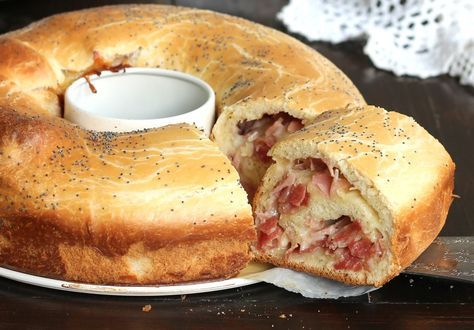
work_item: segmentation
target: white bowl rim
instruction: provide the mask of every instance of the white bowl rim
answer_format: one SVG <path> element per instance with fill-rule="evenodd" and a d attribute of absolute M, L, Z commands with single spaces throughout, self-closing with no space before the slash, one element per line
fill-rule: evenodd
<path fill-rule="evenodd" d="M 207 100 L 198 107 L 190 111 L 177 115 L 159 118 L 141 119 L 134 119 L 100 115 L 95 113 L 90 112 L 78 106 L 74 106 L 73 111 L 82 113 L 93 118 L 108 120 L 114 120 L 138 123 L 155 121 L 157 122 L 172 119 L 178 120 L 181 116 L 183 118 L 201 111 L 211 102 L 215 104 L 215 93 L 211 86 L 205 82 L 205 81 L 194 76 L 183 72 L 172 70 L 157 68 L 135 67 L 131 67 L 115 71 L 105 70 L 100 72 L 100 74 L 93 74 L 87 77 L 91 83 L 92 82 L 98 79 L 105 78 L 116 75 L 131 73 L 139 73 L 151 75 L 158 75 L 182 80 L 190 82 L 204 89 L 208 96 Z M 65 102 L 72 99 L 69 96 L 72 89 L 77 87 L 80 85 L 88 84 L 86 77 L 82 76 L 67 87 L 64 97 L 65 97 Z"/>

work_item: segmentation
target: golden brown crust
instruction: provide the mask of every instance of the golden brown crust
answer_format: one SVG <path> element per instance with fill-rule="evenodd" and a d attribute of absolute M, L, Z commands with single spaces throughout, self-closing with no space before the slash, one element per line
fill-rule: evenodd
<path fill-rule="evenodd" d="M 455 165 L 442 145 L 410 117 L 371 106 L 361 108 L 343 109 L 327 112 L 319 116 L 313 124 L 277 143 L 270 152 L 277 162 L 310 157 L 322 158 L 332 167 L 336 167 L 362 195 L 367 202 L 377 213 L 382 224 L 381 229 L 383 233 L 389 236 L 389 252 L 385 256 L 389 261 L 389 266 L 370 281 L 352 276 L 343 276 L 327 270 L 283 260 L 264 254 L 258 258 L 317 274 L 354 284 L 365 284 L 382 285 L 398 274 L 421 254 L 437 236 L 444 224 L 452 201 Z M 271 178 L 264 178 L 254 200 L 254 212 L 259 206 L 265 183 Z"/>
<path fill-rule="evenodd" d="M 248 245 L 255 237 L 250 207 L 235 170 L 218 148 L 195 128 L 187 124 L 169 126 L 162 128 L 121 134 L 86 131 L 57 117 L 27 114 L 4 108 L 0 112 L 0 217 L 2 229 L 0 233 L 0 264 L 37 273 L 86 281 L 105 281 L 109 283 L 117 279 L 118 274 L 128 274 L 132 283 L 133 268 L 126 270 L 122 264 L 131 257 L 135 246 L 143 246 L 141 255 L 145 258 L 149 254 L 152 262 L 166 260 L 165 252 L 183 254 L 187 245 L 189 256 L 168 269 L 185 269 L 180 280 L 187 281 L 234 274 L 250 259 Z M 137 278 L 138 283 L 165 283 L 174 281 L 159 263 Z M 204 247 L 214 241 L 233 241 L 214 252 L 209 249 L 200 250 L 202 265 L 191 264 L 193 249 L 197 246 Z M 211 264 L 217 256 L 226 260 L 217 267 Z M 104 276 L 115 261 L 117 274 L 111 271 L 110 277 Z M 90 265 L 96 265 L 97 278 L 91 275 Z M 78 268 L 83 268 L 85 273 L 81 274 Z M 84 260 L 74 257 L 84 255 Z"/>
<path fill-rule="evenodd" d="M 47 224 L 41 225 L 36 221 L 25 221 L 25 219 L 15 219 L 21 226 L 3 222 L 4 233 L 0 238 L 0 258 L 2 265 L 9 268 L 43 276 L 87 283 L 114 284 L 166 284 L 218 278 L 226 278 L 236 275 L 250 260 L 247 241 L 241 237 L 234 237 L 183 241 L 158 247 L 156 242 L 146 243 L 136 243 L 119 252 L 123 246 L 111 237 L 109 241 L 115 246 L 105 246 L 102 240 L 95 241 L 93 236 L 84 236 L 64 232 L 64 228 L 54 228 Z"/>
<path fill-rule="evenodd" d="M 447 169 L 439 174 L 439 178 L 435 186 L 417 206 L 412 208 L 405 214 L 400 214 L 395 221 L 396 225 L 396 232 L 392 241 L 392 245 L 398 260 L 394 261 L 398 268 L 398 272 L 395 268 L 391 277 L 396 276 L 403 269 L 410 265 L 431 243 L 438 235 L 445 223 L 450 206 L 453 200 L 454 180 L 454 176 L 455 164 L 451 161 Z"/>
<path fill-rule="evenodd" d="M 91 248 L 60 246 L 61 259 L 67 262 L 63 265 L 65 269 L 64 277 L 70 280 L 90 283 L 153 284 L 170 284 L 201 280 L 233 277 L 246 266 L 250 259 L 247 242 L 240 239 L 228 238 L 230 239 L 209 239 L 193 242 L 184 242 L 154 250 L 137 246 L 132 247 L 127 255 L 120 257 L 107 257 Z M 136 267 L 143 267 L 142 273 L 137 271 Z"/>

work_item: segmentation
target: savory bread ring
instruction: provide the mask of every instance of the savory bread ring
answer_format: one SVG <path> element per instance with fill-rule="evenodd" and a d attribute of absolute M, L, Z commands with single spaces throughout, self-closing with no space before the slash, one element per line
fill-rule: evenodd
<path fill-rule="evenodd" d="M 146 5 L 104 7 L 56 15 L 0 37 L 0 265 L 49 276 L 93 283 L 168 283 L 233 276 L 250 260 L 249 243 L 256 238 L 250 209 L 236 173 L 225 156 L 231 159 L 249 193 L 253 192 L 270 163 L 266 153 L 276 142 L 310 123 L 325 111 L 366 105 L 363 98 L 347 77 L 331 63 L 312 49 L 285 34 L 242 19 L 207 11 L 167 6 Z M 62 97 L 67 87 L 77 78 L 97 71 L 129 67 L 157 67 L 185 72 L 196 76 L 211 84 L 216 94 L 218 118 L 211 136 L 224 153 L 192 127 L 185 125 L 122 134 L 90 133 L 62 119 Z M 381 283 L 376 278 L 369 283 Z"/>

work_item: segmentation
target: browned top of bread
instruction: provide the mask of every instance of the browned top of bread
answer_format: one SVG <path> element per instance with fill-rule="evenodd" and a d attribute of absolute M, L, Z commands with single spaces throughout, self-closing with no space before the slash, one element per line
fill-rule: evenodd
<path fill-rule="evenodd" d="M 30 97 L 29 101 L 31 110 L 60 114 L 60 102 L 56 96 L 62 94 L 71 81 L 88 72 L 118 65 L 166 68 L 190 73 L 207 81 L 215 90 L 219 110 L 237 103 L 259 99 L 283 103 L 293 109 L 311 109 L 318 112 L 351 104 L 364 104 L 363 100 L 358 91 L 342 72 L 322 56 L 302 43 L 282 33 L 242 19 L 208 11 L 168 6 L 148 5 L 129 5 L 104 7 L 56 15 L 0 37 L 0 88 L 4 86 L 4 92 L 0 96 L 0 103 L 11 103 L 15 93 L 21 92 Z"/>
<path fill-rule="evenodd" d="M 133 242 L 143 242 L 152 249 L 176 242 L 190 241 L 215 237 L 231 237 L 248 241 L 254 237 L 253 222 L 246 196 L 238 180 L 238 174 L 227 159 L 210 140 L 195 128 L 185 124 L 129 133 L 92 132 L 83 130 L 57 117 L 19 115 L 16 111 L 3 109 L 0 113 L 0 165 L 0 217 L 4 219 L 32 219 L 59 228 L 67 228 L 68 232 L 79 237 L 107 238 L 105 244 L 116 244 L 112 249 L 126 250 Z"/>

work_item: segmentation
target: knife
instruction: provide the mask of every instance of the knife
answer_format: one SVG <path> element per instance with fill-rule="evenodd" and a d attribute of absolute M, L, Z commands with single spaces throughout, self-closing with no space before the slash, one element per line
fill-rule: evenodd
<path fill-rule="evenodd" d="M 474 283 L 474 237 L 437 237 L 434 241 L 422 254 L 415 262 L 403 271 L 403 273 L 445 278 L 469 282 Z"/>

